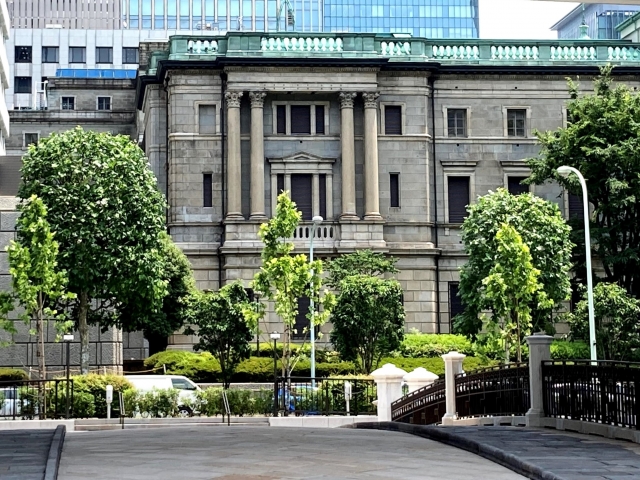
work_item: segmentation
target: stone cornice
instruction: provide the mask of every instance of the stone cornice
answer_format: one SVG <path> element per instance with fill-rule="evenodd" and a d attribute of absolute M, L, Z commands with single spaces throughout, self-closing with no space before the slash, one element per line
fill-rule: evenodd
<path fill-rule="evenodd" d="M 443 167 L 454 168 L 475 168 L 480 160 L 468 159 L 466 160 L 440 160 L 440 162 Z"/>
<path fill-rule="evenodd" d="M 351 67 L 333 67 L 329 66 L 325 67 L 319 67 L 311 66 L 307 67 L 301 66 L 292 66 L 285 65 L 281 66 L 224 66 L 224 72 L 279 72 L 290 72 L 321 73 L 344 72 L 370 72 L 374 73 L 380 71 L 380 69 L 375 67 L 359 67 L 355 66 Z"/>

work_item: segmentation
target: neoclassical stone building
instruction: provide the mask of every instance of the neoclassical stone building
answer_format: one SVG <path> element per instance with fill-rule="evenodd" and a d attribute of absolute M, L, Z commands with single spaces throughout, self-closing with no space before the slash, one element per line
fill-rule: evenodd
<path fill-rule="evenodd" d="M 429 332 L 450 332 L 450 319 L 461 307 L 457 293 L 458 270 L 465 260 L 459 232 L 467 205 L 494 188 L 505 187 L 515 193 L 529 190 L 519 182 L 529 174 L 524 160 L 538 153 L 533 131 L 556 129 L 566 124 L 567 76 L 578 77 L 585 91 L 601 65 L 613 62 L 618 79 L 638 88 L 639 48 L 622 41 L 535 41 L 511 43 L 496 41 L 439 41 L 367 34 L 291 34 L 231 33 L 221 37 L 174 36 L 165 44 L 141 45 L 141 63 L 136 102 L 144 117 L 139 134 L 170 205 L 168 220 L 171 235 L 191 260 L 199 288 L 214 288 L 238 278 L 248 284 L 260 265 L 259 225 L 273 214 L 278 191 L 289 190 L 305 219 L 293 238 L 299 251 L 308 249 L 311 218 L 320 214 L 325 220 L 315 242 L 317 255 L 327 258 L 367 247 L 399 257 L 399 279 L 404 287 L 407 327 Z M 581 205 L 552 184 L 533 188 L 535 194 L 557 203 L 567 216 Z M 188 347 L 191 339 L 176 335 L 171 341 L 176 348 Z M 274 315 L 272 328 L 280 328 Z"/>

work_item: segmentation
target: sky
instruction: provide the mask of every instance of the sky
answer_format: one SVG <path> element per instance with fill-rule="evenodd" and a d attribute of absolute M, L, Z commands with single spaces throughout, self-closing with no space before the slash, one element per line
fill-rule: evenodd
<path fill-rule="evenodd" d="M 558 34 L 554 31 L 549 28 L 580 3 L 530 0 L 479 0 L 480 22 L 480 37 L 490 39 L 556 39 Z"/>

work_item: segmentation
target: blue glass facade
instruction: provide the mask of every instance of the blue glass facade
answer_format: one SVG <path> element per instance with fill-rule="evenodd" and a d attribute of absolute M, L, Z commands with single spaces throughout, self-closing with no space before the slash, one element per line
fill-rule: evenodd
<path fill-rule="evenodd" d="M 288 18 L 286 0 L 122 0 L 123 26 L 128 29 L 161 30 L 210 30 L 222 32 L 231 31 L 278 31 L 277 14 L 281 10 L 280 30 L 294 30 L 300 32 L 360 32 L 383 33 L 410 33 L 415 36 L 434 38 L 478 38 L 478 0 L 289 0 L 292 9 L 291 18 Z"/>
<path fill-rule="evenodd" d="M 478 19 L 478 0 L 325 0 L 324 23 L 324 30 L 333 32 L 409 33 L 415 36 L 430 38 L 479 38 Z"/>
<path fill-rule="evenodd" d="M 557 30 L 559 39 L 578 39 L 580 36 L 580 25 L 584 22 L 589 27 L 587 33 L 590 38 L 595 39 L 619 39 L 620 35 L 615 28 L 640 10 L 640 6 L 609 4 L 584 4 L 584 12 L 581 5 L 577 7 L 552 27 L 552 30 Z"/>

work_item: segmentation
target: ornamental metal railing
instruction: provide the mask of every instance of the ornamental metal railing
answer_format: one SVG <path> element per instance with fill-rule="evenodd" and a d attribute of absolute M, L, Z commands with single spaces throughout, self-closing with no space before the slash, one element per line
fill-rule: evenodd
<path fill-rule="evenodd" d="M 510 363 L 510 364 L 477 370 L 473 372 L 459 374 L 455 376 L 456 406 L 458 418 L 472 417 L 524 415 L 530 407 L 530 401 L 529 368 L 527 363 Z"/>
<path fill-rule="evenodd" d="M 433 384 L 414 391 L 391 404 L 392 415 L 392 421 L 396 421 L 406 423 L 424 425 L 439 423 L 446 410 L 446 398 L 445 383 L 444 379 L 439 379 Z"/>
<path fill-rule="evenodd" d="M 543 405 L 545 416 L 597 423 L 621 427 L 640 429 L 638 420 L 639 408 L 637 393 L 637 387 L 640 383 L 640 364 L 627 362 L 576 360 L 568 361 L 547 361 L 542 364 L 543 387 Z"/>

